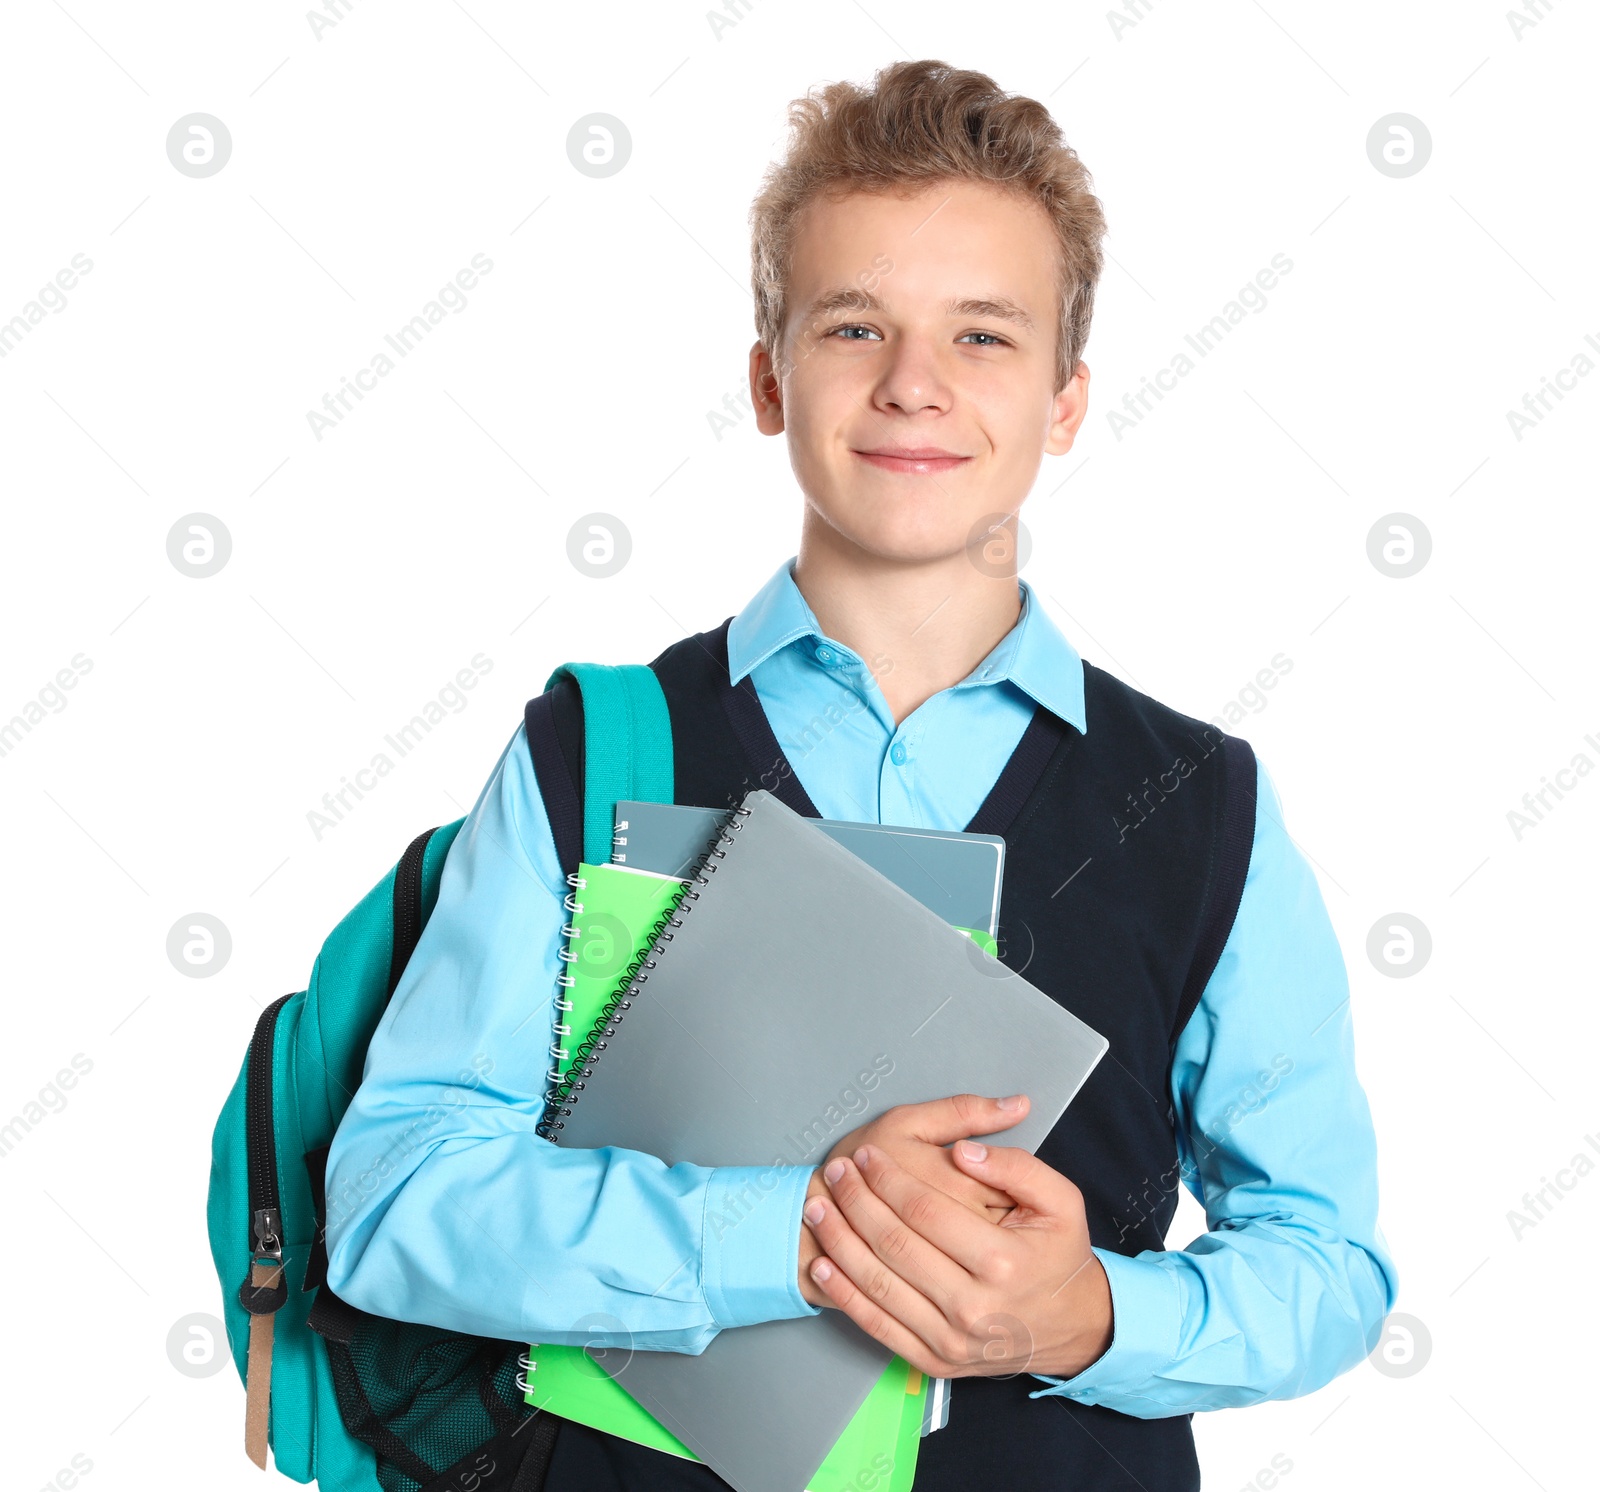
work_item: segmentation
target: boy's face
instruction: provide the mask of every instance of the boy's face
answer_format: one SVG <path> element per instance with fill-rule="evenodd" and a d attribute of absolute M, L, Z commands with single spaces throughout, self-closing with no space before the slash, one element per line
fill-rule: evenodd
<path fill-rule="evenodd" d="M 846 542 L 883 559 L 917 562 L 950 557 L 969 547 L 995 515 L 1015 512 L 1036 480 L 1043 453 L 1067 452 L 1086 413 L 1088 370 L 1082 362 L 1064 390 L 1054 387 L 1059 310 L 1056 282 L 1057 241 L 1043 209 L 1020 197 L 982 183 L 947 181 L 908 198 L 856 192 L 840 200 L 815 199 L 801 216 L 793 252 L 783 355 L 776 370 L 758 342 L 751 354 L 752 395 L 763 432 L 787 432 L 792 466 L 808 502 L 807 525 L 819 519 Z"/>

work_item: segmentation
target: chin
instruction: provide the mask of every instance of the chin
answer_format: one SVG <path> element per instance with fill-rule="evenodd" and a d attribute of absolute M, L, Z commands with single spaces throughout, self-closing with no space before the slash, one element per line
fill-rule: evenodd
<path fill-rule="evenodd" d="M 828 524 L 844 542 L 880 560 L 903 564 L 924 564 L 947 559 L 964 551 L 968 524 L 951 521 L 947 515 L 905 512 L 893 516 L 857 510 L 844 515 L 821 510 Z"/>

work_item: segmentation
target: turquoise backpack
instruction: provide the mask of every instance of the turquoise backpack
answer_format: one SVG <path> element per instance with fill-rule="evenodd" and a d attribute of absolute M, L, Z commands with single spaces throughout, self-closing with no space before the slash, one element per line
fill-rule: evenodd
<path fill-rule="evenodd" d="M 362 1076 L 367 1047 L 437 899 L 443 866 L 464 819 L 419 834 L 394 868 L 349 913 L 324 941 L 305 990 L 277 999 L 263 1012 L 214 1132 L 206 1219 L 230 1349 L 247 1392 L 246 1452 L 264 1469 L 269 1443 L 278 1472 L 330 1492 L 539 1492 L 559 1422 L 529 1409 L 517 1380 L 524 1343 L 494 1340 L 370 1316 L 334 1296 L 325 1284 L 324 1175 L 329 1145 Z M 618 799 L 673 802 L 672 737 L 665 698 L 650 667 L 575 663 L 558 666 L 544 685 L 547 695 L 564 675 L 576 682 L 584 719 L 583 846 L 589 864 L 610 860 L 613 808 Z"/>

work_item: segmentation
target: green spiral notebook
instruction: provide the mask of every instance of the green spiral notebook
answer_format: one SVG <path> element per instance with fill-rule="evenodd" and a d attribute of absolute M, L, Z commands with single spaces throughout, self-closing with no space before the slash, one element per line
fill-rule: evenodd
<path fill-rule="evenodd" d="M 616 865 L 584 865 L 578 868 L 581 881 L 566 968 L 573 980 L 565 993 L 573 1008 L 562 1016 L 569 1045 L 555 1066 L 563 1073 L 571 1063 L 582 1033 L 588 1032 L 635 959 L 649 947 L 652 925 L 671 904 L 684 883 L 680 879 Z M 876 1486 L 884 1492 L 911 1492 L 929 1385 L 923 1375 L 896 1356 L 810 1480 L 814 1490 Z M 699 1459 L 613 1380 L 577 1345 L 530 1344 L 527 1356 L 527 1402 L 535 1407 L 637 1443 L 689 1459 Z M 988 954 L 998 947 L 987 930 L 963 928 Z M 782 1394 L 782 1383 L 773 1384 L 773 1393 Z"/>

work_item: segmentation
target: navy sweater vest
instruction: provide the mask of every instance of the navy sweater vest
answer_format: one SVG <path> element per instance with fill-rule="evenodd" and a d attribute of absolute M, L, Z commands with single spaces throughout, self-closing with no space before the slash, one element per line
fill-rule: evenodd
<path fill-rule="evenodd" d="M 1175 1043 L 1210 978 L 1235 917 L 1248 865 L 1255 818 L 1255 759 L 1247 743 L 1162 705 L 1085 662 L 1086 734 L 1040 706 L 967 830 L 1003 835 L 1007 843 L 998 938 L 1003 961 L 1109 1038 L 1110 1049 L 1037 1154 L 1082 1189 L 1092 1244 L 1125 1255 L 1161 1249 L 1176 1206 L 1179 1168 L 1168 1082 Z M 1189 1414 L 1147 1420 L 1057 1397 L 1029 1399 L 1044 1384 L 1026 1373 L 1007 1379 L 968 1377 L 954 1380 L 948 1426 L 921 1441 L 915 1492 L 952 1492 L 979 1487 L 1097 1492 L 1194 1492 L 1201 1483 Z M 751 788 L 766 787 L 799 813 L 820 817 L 772 733 L 750 678 L 729 684 L 725 623 L 671 645 L 652 662 L 672 715 L 676 802 L 732 808 Z M 706 1492 L 728 1485 L 706 1467 L 563 1422 L 545 1484 L 547 1492 Z M 583 720 L 577 686 L 566 678 L 527 706 L 528 737 L 562 868 L 575 869 L 582 847 Z"/>

